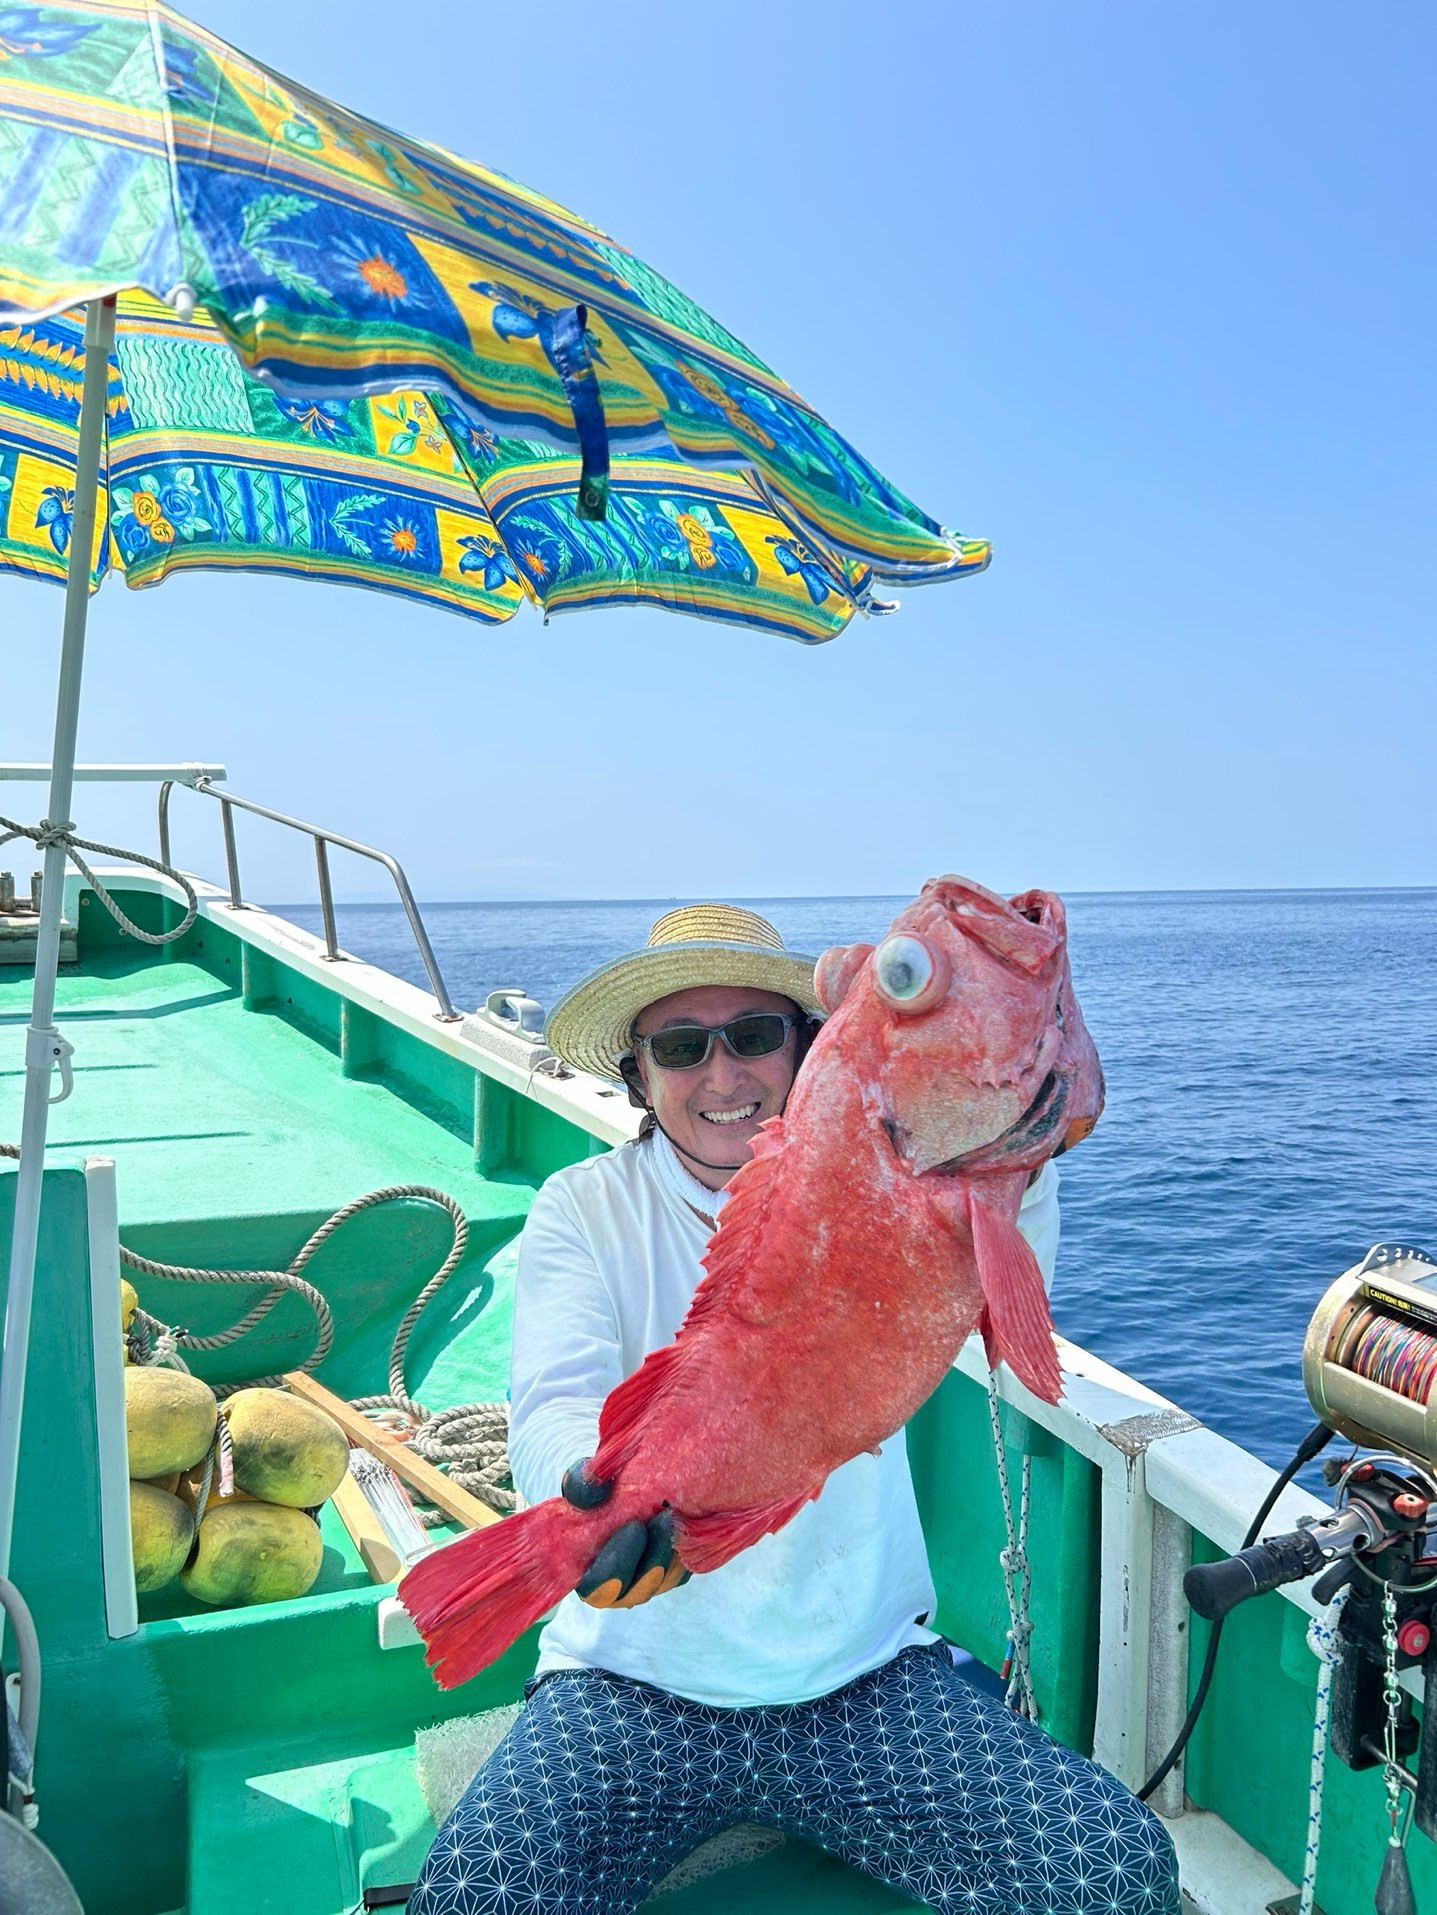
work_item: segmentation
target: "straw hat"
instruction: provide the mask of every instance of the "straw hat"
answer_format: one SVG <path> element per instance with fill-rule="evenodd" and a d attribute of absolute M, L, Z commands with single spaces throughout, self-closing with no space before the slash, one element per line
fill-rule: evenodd
<path fill-rule="evenodd" d="M 679 990 L 708 985 L 745 986 L 787 996 L 809 1012 L 820 1010 L 814 989 L 814 959 L 786 949 L 776 929 L 761 916 L 733 905 L 705 903 L 680 907 L 660 918 L 651 929 L 646 947 L 606 963 L 571 989 L 555 1006 L 546 1025 L 546 1041 L 559 1057 L 574 1067 L 605 1078 L 618 1079 L 620 1056 L 631 1047 L 632 1026 L 643 1008 Z"/>

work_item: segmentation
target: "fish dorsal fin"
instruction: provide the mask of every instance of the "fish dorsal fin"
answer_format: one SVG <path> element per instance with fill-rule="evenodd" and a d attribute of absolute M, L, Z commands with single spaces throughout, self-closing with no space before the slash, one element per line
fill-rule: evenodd
<path fill-rule="evenodd" d="M 782 1308 L 783 1291 L 765 1298 L 755 1264 L 778 1187 L 777 1169 L 784 1145 L 783 1119 L 774 1118 L 764 1125 L 753 1141 L 751 1159 L 733 1175 L 717 1229 L 710 1239 L 703 1258 L 705 1273 L 673 1342 L 648 1354 L 642 1365 L 609 1394 L 600 1416 L 599 1443 L 592 1465 L 595 1475 L 609 1480 L 624 1468 L 641 1438 L 647 1416 L 681 1364 L 687 1339 L 710 1316 L 730 1315 L 755 1326 L 772 1320 Z"/>
<path fill-rule="evenodd" d="M 977 1269 L 985 1305 L 983 1336 L 991 1366 L 1003 1359 L 1028 1388 L 1047 1402 L 1056 1403 L 1062 1391 L 1061 1373 L 1053 1340 L 1053 1327 L 1041 1273 L 1033 1251 L 1014 1223 L 982 1190 L 970 1187 L 968 1205 Z"/>
<path fill-rule="evenodd" d="M 770 1225 L 779 1187 L 779 1172 L 786 1141 L 782 1117 L 768 1120 L 753 1140 L 750 1159 L 732 1177 L 716 1230 L 706 1248 L 703 1260 L 706 1276 L 697 1291 L 687 1321 L 694 1322 L 706 1308 L 720 1304 L 752 1325 L 767 1323 L 780 1313 L 791 1292 L 785 1283 L 776 1290 L 764 1285 L 758 1261 L 759 1248 Z"/>

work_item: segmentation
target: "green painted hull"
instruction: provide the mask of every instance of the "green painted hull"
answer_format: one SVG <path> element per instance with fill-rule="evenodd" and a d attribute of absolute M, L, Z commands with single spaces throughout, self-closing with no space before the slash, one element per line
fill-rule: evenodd
<path fill-rule="evenodd" d="M 411 1343 L 409 1387 L 432 1406 L 497 1397 L 505 1388 L 515 1243 L 534 1190 L 555 1169 L 606 1146 L 586 1123 L 507 1086 L 453 1043 L 245 935 L 245 916 L 214 908 L 163 954 L 141 951 L 85 896 L 80 899 L 80 966 L 61 978 L 57 1019 L 77 1044 L 77 1093 L 54 1113 L 42 1225 L 13 1569 L 39 1626 L 46 1665 L 39 1760 L 42 1830 L 92 1915 L 342 1914 L 374 1883 L 412 1880 L 433 1832 L 413 1770 L 415 1728 L 516 1700 L 533 1663 L 533 1635 L 458 1695 L 436 1690 L 416 1646 L 379 1648 L 378 1607 L 392 1591 L 374 1586 L 331 1508 L 323 1512 L 324 1561 L 317 1587 L 299 1602 L 209 1612 L 174 1588 L 142 1601 L 134 1633 L 110 1635 L 101 1547 L 85 1157 L 116 1158 L 121 1239 L 152 1259 L 249 1268 L 282 1268 L 317 1224 L 347 1200 L 386 1183 L 430 1183 L 454 1195 L 472 1222 L 467 1260 Z M 1274 1597 L 1235 1614 L 1186 1773 L 1187 1795 L 1293 1880 L 1301 1867 L 1315 1668 L 1300 1609 Z M 1012 1472 L 1031 1457 L 1036 1687 L 1046 1727 L 1071 1745 L 1106 1756 L 1116 1701 L 1098 1641 L 1113 1634 L 1102 1583 L 1115 1478 L 1073 1442 L 1005 1409 Z M 911 1455 L 940 1598 L 939 1627 L 992 1667 L 1002 1658 L 1008 1619 L 997 1559 L 1004 1538 L 983 1387 L 958 1368 L 910 1428 Z M 345 1397 L 383 1390 L 393 1329 L 448 1249 L 448 1227 L 434 1209 L 408 1203 L 365 1213 L 334 1238 L 307 1272 L 332 1304 L 338 1335 L 319 1378 Z M 909 1905 L 802 1844 L 789 1843 L 741 1870 L 712 1876 L 666 1899 L 669 1910 L 872 1910 Z M 1382 1849 L 1381 1781 L 1331 1763 L 1320 1901 L 1330 1915 L 1366 1915 Z M 312 1318 L 288 1298 L 252 1338 L 195 1365 L 217 1382 L 294 1367 L 312 1347 Z M 138 1280 L 151 1313 L 204 1334 L 226 1327 L 258 1293 Z M 13 1058 L 28 1011 L 28 972 L 0 972 L 0 1020 Z M 136 921 L 157 929 L 176 908 L 152 887 L 121 894 Z M 1419 1899 L 1437 1906 L 1437 1857 L 1415 1836 L 1411 1854 Z M 21 1073 L 0 1073 L 0 1138 L 18 1135 Z M 0 1166 L 0 1259 L 9 1240 L 14 1166 Z M 1185 1650 L 1192 1681 L 1204 1647 L 1200 1630 Z M 1197 1532 L 1195 1553 L 1223 1553 Z"/>

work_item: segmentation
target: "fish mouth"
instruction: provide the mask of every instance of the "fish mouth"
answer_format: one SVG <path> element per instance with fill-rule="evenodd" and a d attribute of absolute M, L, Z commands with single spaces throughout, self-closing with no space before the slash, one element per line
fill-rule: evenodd
<path fill-rule="evenodd" d="M 1047 1074 L 1027 1108 L 1009 1128 L 978 1149 L 950 1159 L 920 1174 L 931 1176 L 949 1174 L 979 1164 L 986 1165 L 1016 1149 L 1028 1146 L 1056 1128 L 1067 1101 L 1068 1082 L 1054 1069 Z"/>

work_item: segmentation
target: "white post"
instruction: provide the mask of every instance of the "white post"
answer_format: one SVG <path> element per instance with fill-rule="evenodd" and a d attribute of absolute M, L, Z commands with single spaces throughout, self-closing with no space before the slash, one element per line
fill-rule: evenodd
<path fill-rule="evenodd" d="M 26 1039 L 24 1103 L 0 1378 L 0 1577 L 9 1573 L 48 1110 L 53 1071 L 70 1053 L 52 1026 L 66 863 L 65 847 L 53 844 L 45 848 L 31 1020 Z M 69 826 L 99 469 L 106 410 L 109 356 L 114 332 L 114 299 L 92 300 L 87 307 L 84 374 L 78 436 L 56 718 L 47 819 L 54 826 Z"/>
<path fill-rule="evenodd" d="M 1098 1684 L 1093 1741 L 1093 1758 L 1134 1791 L 1145 1782 L 1151 1633 L 1153 1507 L 1146 1493 L 1144 1452 L 1112 1448 L 1101 1470 L 1101 1575 L 1099 1609 Z"/>
<path fill-rule="evenodd" d="M 139 1626 L 132 1549 L 126 1447 L 125 1394 L 115 1165 L 112 1158 L 90 1157 L 85 1161 L 92 1354 L 95 1380 L 94 1407 L 100 1487 L 100 1531 L 107 1631 L 112 1639 L 134 1634 Z"/>

